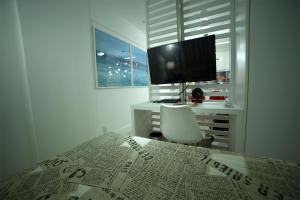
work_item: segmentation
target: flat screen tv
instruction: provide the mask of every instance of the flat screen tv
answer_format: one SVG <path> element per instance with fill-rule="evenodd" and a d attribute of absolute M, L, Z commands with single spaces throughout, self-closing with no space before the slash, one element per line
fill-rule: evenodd
<path fill-rule="evenodd" d="M 215 41 L 215 35 L 203 37 L 179 42 L 161 46 L 157 47 L 151 48 L 147 50 L 150 74 L 151 84 L 164 84 L 173 83 L 192 82 L 205 81 L 216 80 L 216 64 Z"/>

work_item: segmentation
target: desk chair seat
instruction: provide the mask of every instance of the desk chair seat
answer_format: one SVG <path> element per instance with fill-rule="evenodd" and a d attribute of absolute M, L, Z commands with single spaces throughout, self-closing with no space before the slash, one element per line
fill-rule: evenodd
<path fill-rule="evenodd" d="M 164 137 L 170 141 L 185 144 L 192 144 L 199 143 L 205 136 L 205 132 L 201 131 L 196 120 L 195 116 L 192 111 L 191 108 L 185 105 L 173 106 L 162 105 L 160 108 L 160 126 Z"/>

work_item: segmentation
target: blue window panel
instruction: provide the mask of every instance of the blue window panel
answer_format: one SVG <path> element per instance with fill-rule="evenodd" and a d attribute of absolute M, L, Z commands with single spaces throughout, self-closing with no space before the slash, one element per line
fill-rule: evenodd
<path fill-rule="evenodd" d="M 127 86 L 131 86 L 131 72 L 130 51 L 130 45 L 114 37 L 99 30 L 95 29 L 96 54 L 98 87 L 114 87 Z"/>
<path fill-rule="evenodd" d="M 134 86 L 148 86 L 149 81 L 148 74 L 148 66 L 147 53 L 144 51 L 134 46 L 132 46 L 132 50 L 133 68 L 133 80 Z"/>

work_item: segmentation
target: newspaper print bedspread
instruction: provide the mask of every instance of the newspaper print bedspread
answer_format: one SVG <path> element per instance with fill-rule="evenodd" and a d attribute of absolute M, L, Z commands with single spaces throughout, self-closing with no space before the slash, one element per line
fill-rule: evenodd
<path fill-rule="evenodd" d="M 16 175 L 0 183 L 0 199 L 11 200 L 102 200 L 150 200 L 159 199 L 163 200 L 200 199 L 243 199 L 247 200 L 268 199 L 300 199 L 300 166 L 293 163 L 265 158 L 250 157 L 233 153 L 152 140 L 109 133 L 98 137 L 52 159 L 39 163 L 33 168 Z M 245 170 L 238 166 L 243 162 L 245 166 Z M 240 156 L 241 161 L 233 161 Z M 222 155 L 225 159 L 218 159 Z"/>

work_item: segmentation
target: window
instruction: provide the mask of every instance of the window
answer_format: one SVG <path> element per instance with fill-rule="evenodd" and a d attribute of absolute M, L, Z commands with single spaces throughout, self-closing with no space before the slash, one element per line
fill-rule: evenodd
<path fill-rule="evenodd" d="M 198 87 L 202 88 L 207 101 L 216 96 L 222 97 L 231 95 L 230 86 L 234 84 L 232 79 L 233 75 L 233 60 L 234 20 L 234 0 L 184 0 L 180 1 L 172 0 L 165 0 L 161 1 L 151 0 L 147 0 L 147 38 L 148 46 L 149 48 L 182 40 L 187 40 L 214 34 L 216 37 L 216 44 L 217 70 L 216 81 L 212 81 L 195 83 L 191 83 L 187 90 L 187 96 L 191 95 L 192 88 Z M 151 100 L 158 100 L 164 98 L 178 98 L 179 90 L 179 84 L 170 85 L 152 86 L 150 87 Z M 214 98 L 218 100 L 223 100 L 223 98 Z"/>
<path fill-rule="evenodd" d="M 96 69 L 97 87 L 119 87 L 142 86 L 148 86 L 148 72 L 147 55 L 145 51 L 132 45 L 117 38 L 95 28 L 95 41 Z"/>

